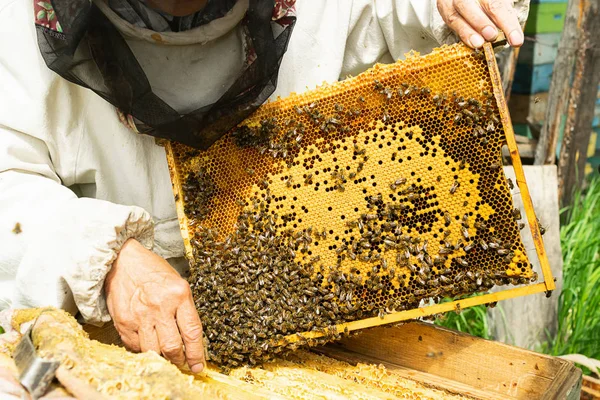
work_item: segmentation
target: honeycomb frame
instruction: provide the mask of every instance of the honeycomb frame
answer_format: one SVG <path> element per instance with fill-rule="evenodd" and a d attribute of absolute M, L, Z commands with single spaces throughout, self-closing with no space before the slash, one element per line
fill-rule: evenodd
<path fill-rule="evenodd" d="M 491 91 L 489 95 L 498 111 L 500 130 L 504 132 L 503 142 L 508 148 L 516 176 L 516 181 L 524 205 L 524 209 L 542 271 L 543 282 L 518 287 L 433 305 L 412 307 L 408 309 L 337 324 L 331 327 L 330 331 L 316 330 L 297 332 L 278 339 L 279 343 L 294 343 L 319 338 L 328 334 L 337 334 L 441 313 L 471 307 L 477 305 L 494 303 L 501 300 L 542 292 L 551 292 L 555 286 L 541 236 L 539 222 L 537 221 L 527 186 L 504 95 L 492 44 L 486 44 L 481 52 L 473 52 L 462 45 L 446 46 L 437 50 L 449 58 L 463 62 L 468 70 L 466 58 L 473 54 L 484 61 L 486 65 Z M 181 167 L 181 159 L 190 155 L 182 156 L 182 146 L 175 143 L 166 143 L 166 149 L 179 221 L 188 259 L 194 260 L 194 252 L 192 243 L 195 221 L 186 215 L 186 198 L 184 172 Z M 378 66 L 354 78 L 341 82 L 336 86 L 369 85 L 364 81 L 365 75 L 380 77 L 382 84 L 375 80 L 375 91 L 385 98 L 388 94 L 385 84 L 385 77 L 395 73 L 394 64 L 387 66 Z M 280 107 L 290 109 L 298 102 L 306 104 L 312 91 L 263 105 L 256 114 L 248 119 L 256 124 L 256 115 L 267 115 Z M 414 63 L 413 73 L 421 67 L 418 55 L 408 55 L 406 63 Z M 211 194 L 216 190 L 211 182 L 199 180 L 204 192 Z M 293 185 L 304 186 L 312 184 L 312 174 L 303 177 Z M 201 151 L 189 150 L 199 161 L 203 159 Z M 212 146 L 217 146 L 224 140 L 231 140 L 230 134 Z M 411 84 L 400 90 L 410 91 L 414 89 Z M 439 63 L 438 68 L 443 69 L 448 60 Z M 241 176 L 232 170 L 232 180 Z M 327 126 L 322 124 L 321 129 L 327 134 Z M 354 153 L 361 152 L 360 147 L 355 147 Z M 330 117 L 329 124 L 338 125 Z M 385 111 L 381 117 L 385 122 L 386 116 Z M 496 156 L 501 156 L 501 145 Z M 500 167 L 499 175 L 505 176 Z M 327 85 L 317 90 L 327 89 Z M 345 112 L 355 112 L 351 108 Z M 201 219 L 207 217 L 195 215 Z M 235 222 L 229 219 L 228 224 Z M 257 153 L 255 157 L 263 157 Z M 338 130 L 336 125 L 332 130 Z M 246 203 L 242 208 L 250 204 Z"/>

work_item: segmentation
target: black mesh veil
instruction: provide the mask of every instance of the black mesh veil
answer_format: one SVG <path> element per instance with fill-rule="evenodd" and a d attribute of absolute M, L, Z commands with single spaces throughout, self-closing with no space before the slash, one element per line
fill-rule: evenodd
<path fill-rule="evenodd" d="M 248 65 L 223 96 L 214 103 L 185 114 L 179 113 L 153 93 L 150 83 L 133 53 L 117 29 L 99 9 L 89 0 L 50 1 L 57 19 L 60 23 L 60 31 L 36 24 L 38 41 L 42 56 L 49 68 L 67 80 L 92 90 L 126 114 L 131 115 L 135 120 L 138 131 L 160 138 L 170 139 L 200 149 L 206 149 L 230 129 L 254 112 L 275 91 L 280 64 L 290 38 L 295 21 L 295 17 L 289 17 L 289 22 L 275 38 L 272 19 L 274 0 L 251 0 L 244 21 L 251 45 L 256 55 L 253 62 Z"/>

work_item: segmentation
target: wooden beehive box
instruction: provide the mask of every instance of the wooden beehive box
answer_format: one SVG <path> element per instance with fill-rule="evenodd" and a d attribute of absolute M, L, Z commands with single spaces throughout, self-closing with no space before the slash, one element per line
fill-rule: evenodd
<path fill-rule="evenodd" d="M 388 370 L 400 373 L 406 377 L 427 385 L 478 399 L 579 399 L 582 373 L 572 362 L 497 342 L 486 340 L 463 333 L 420 322 L 411 322 L 401 326 L 372 328 L 355 337 L 345 339 L 340 342 L 315 349 L 322 354 L 351 363 L 368 363 L 383 364 Z"/>
<path fill-rule="evenodd" d="M 486 340 L 463 333 L 420 322 L 410 322 L 399 326 L 370 328 L 353 337 L 347 338 L 337 343 L 311 349 L 313 351 L 331 358 L 352 364 L 383 365 L 388 372 L 399 377 L 415 381 L 419 390 L 419 396 L 406 392 L 402 398 L 439 399 L 441 389 L 450 395 L 457 394 L 470 399 L 579 399 L 583 374 L 572 362 L 497 342 Z M 281 393 L 289 393 L 289 388 L 295 388 L 296 398 L 313 398 L 299 396 L 297 388 L 302 387 L 302 374 L 311 375 L 316 371 L 299 369 L 295 374 L 277 374 L 277 360 L 270 364 L 269 371 L 279 383 L 267 382 L 265 386 L 255 388 L 258 393 L 265 393 L 265 387 L 278 388 L 272 398 L 288 397 Z M 101 328 L 85 326 L 91 338 L 112 344 L 120 344 L 120 339 L 112 327 Z M 210 378 L 236 386 L 235 376 L 241 375 L 234 370 L 229 378 L 216 372 L 210 372 Z M 384 389 L 394 397 L 403 389 L 391 387 L 382 382 L 381 386 L 374 389 Z M 348 385 L 353 385 L 357 382 L 365 387 L 365 392 L 375 388 L 356 379 L 348 381 Z M 343 383 L 338 377 L 332 376 L 328 384 Z M 304 387 L 304 392 L 319 393 L 317 388 Z M 244 374 L 260 371 L 261 366 L 245 370 Z M 240 386 L 248 383 L 239 381 Z"/>

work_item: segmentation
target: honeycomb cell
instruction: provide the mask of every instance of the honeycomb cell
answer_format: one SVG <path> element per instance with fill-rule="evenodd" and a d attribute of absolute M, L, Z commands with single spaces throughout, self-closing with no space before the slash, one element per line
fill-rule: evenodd
<path fill-rule="evenodd" d="M 356 77 L 267 104 L 204 152 L 173 143 L 173 158 L 169 160 L 191 268 L 190 283 L 205 330 L 209 359 L 226 366 L 253 364 L 301 345 L 314 345 L 341 337 L 331 326 L 417 307 L 421 300 L 439 300 L 488 290 L 495 285 L 524 284 L 536 279 L 521 240 L 517 216 L 502 165 L 501 150 L 506 141 L 485 57 L 461 45 L 443 47 L 426 56 L 409 55 L 405 61 L 386 66 L 378 65 Z M 301 334 L 317 330 L 323 338 L 307 340 Z M 290 344 L 284 337 L 294 334 L 299 341 Z"/>

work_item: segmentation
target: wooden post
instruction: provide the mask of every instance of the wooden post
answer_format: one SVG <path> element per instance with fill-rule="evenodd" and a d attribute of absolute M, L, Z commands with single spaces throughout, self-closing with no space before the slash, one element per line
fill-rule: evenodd
<path fill-rule="evenodd" d="M 580 18 L 579 3 L 586 0 L 569 0 L 565 21 L 564 28 L 559 45 L 557 58 L 555 62 L 551 82 L 547 108 L 536 151 L 534 165 L 554 164 L 556 159 L 556 147 L 563 117 L 566 111 L 570 90 L 571 79 L 580 30 L 579 28 Z"/>
<path fill-rule="evenodd" d="M 570 204 L 573 193 L 576 188 L 580 187 L 584 177 L 588 146 L 590 141 L 597 89 L 600 82 L 600 0 L 580 0 L 580 11 L 581 19 L 579 44 L 576 55 L 574 76 L 567 113 L 567 117 L 558 164 L 559 194 L 562 205 Z"/>
<path fill-rule="evenodd" d="M 578 187 L 583 178 L 587 148 L 590 138 L 595 98 L 600 77 L 600 0 L 569 0 L 563 35 L 560 42 L 551 83 L 548 108 L 536 151 L 535 164 L 554 164 L 556 148 L 562 124 L 565 120 L 565 126 L 559 162 L 559 194 L 562 204 L 568 204 L 574 188 Z"/>
<path fill-rule="evenodd" d="M 508 103 L 512 90 L 512 86 L 514 79 L 516 68 L 517 61 L 519 53 L 520 48 L 510 48 L 505 51 L 507 55 L 501 54 L 502 60 L 501 72 L 502 80 L 502 85 L 504 93 L 504 96 L 507 102 Z"/>

